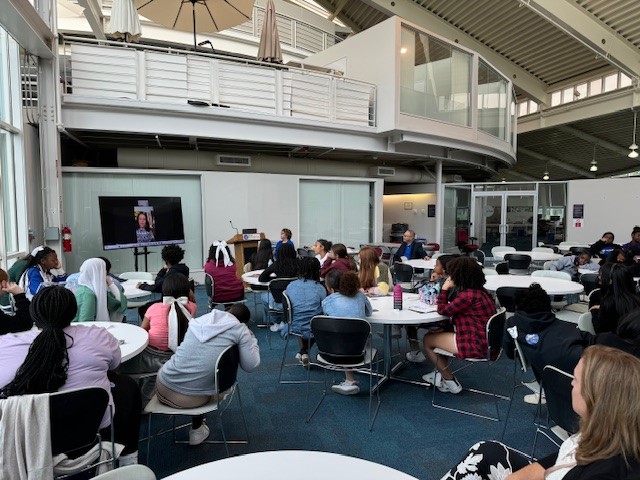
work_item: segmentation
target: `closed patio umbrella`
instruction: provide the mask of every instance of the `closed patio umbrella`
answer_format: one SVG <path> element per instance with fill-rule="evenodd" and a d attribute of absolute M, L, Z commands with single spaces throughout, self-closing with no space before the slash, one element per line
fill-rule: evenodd
<path fill-rule="evenodd" d="M 203 33 L 216 33 L 243 23 L 251 19 L 254 4 L 254 0 L 136 0 L 137 9 L 139 14 L 155 22 L 173 29 L 185 31 L 193 31 L 194 43 L 194 49 L 197 49 L 196 32 Z"/>
<path fill-rule="evenodd" d="M 117 39 L 122 39 L 127 42 L 137 42 L 141 35 L 141 27 L 139 17 L 134 4 L 134 0 L 113 0 L 111 14 L 110 24 L 107 33 Z"/>
<path fill-rule="evenodd" d="M 257 60 L 274 63 L 282 63 L 283 61 L 276 20 L 275 6 L 273 0 L 268 0 L 265 13 L 261 34 L 260 42 L 257 56 Z"/>

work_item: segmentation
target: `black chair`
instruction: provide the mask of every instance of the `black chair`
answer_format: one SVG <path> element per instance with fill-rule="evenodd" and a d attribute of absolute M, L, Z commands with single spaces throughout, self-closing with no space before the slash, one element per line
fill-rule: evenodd
<path fill-rule="evenodd" d="M 301 335 L 296 334 L 291 331 L 291 326 L 293 315 L 293 308 L 290 300 L 285 291 L 282 296 L 283 300 L 282 304 L 283 306 L 283 316 L 287 324 L 287 333 L 278 379 L 279 383 L 284 384 L 300 384 L 308 382 L 304 379 L 297 380 L 287 379 L 283 380 L 282 377 L 283 371 L 285 367 L 299 367 L 301 364 L 297 361 L 294 363 L 286 363 L 289 344 L 290 339 L 293 337 L 302 338 Z M 307 352 L 310 352 L 310 340 L 307 340 Z M 304 366 L 308 367 L 308 364 Z"/>
<path fill-rule="evenodd" d="M 51 442 L 53 456 L 64 453 L 70 458 L 75 458 L 84 454 L 96 445 L 101 446 L 100 423 L 108 407 L 111 418 L 111 448 L 114 452 L 114 438 L 112 409 L 109 405 L 109 395 L 102 387 L 89 387 L 53 393 L 49 396 L 50 416 Z M 56 478 L 65 478 L 94 468 L 102 464 L 112 462 L 115 469 L 117 459 L 99 460 L 102 453 L 102 447 L 100 446 L 98 460 L 72 473 L 56 476 Z"/>
<path fill-rule="evenodd" d="M 509 270 L 508 263 L 506 262 L 500 262 L 495 265 L 495 269 L 498 274 L 501 275 L 507 275 L 509 274 Z"/>
<path fill-rule="evenodd" d="M 215 292 L 215 281 L 213 277 L 209 274 L 205 273 L 205 286 L 206 292 L 208 299 L 208 306 L 209 310 L 215 309 L 218 305 L 222 305 L 225 307 L 231 305 L 235 303 L 244 303 L 247 301 L 244 295 L 240 298 L 236 300 L 223 302 L 214 302 Z"/>
<path fill-rule="evenodd" d="M 581 275 L 579 281 L 583 285 L 584 289 L 584 295 L 589 296 L 590 292 L 597 288 L 597 282 L 598 276 L 597 272 L 592 274 L 585 274 Z"/>
<path fill-rule="evenodd" d="M 297 253 L 300 258 L 307 257 L 315 257 L 315 253 L 311 250 L 309 250 L 305 248 L 297 248 Z"/>
<path fill-rule="evenodd" d="M 322 395 L 316 406 L 309 414 L 306 421 L 309 422 L 320 406 L 326 395 L 327 388 L 326 379 L 327 370 L 342 372 L 355 369 L 361 371 L 365 368 L 369 378 L 369 430 L 372 430 L 380 405 L 379 388 L 375 389 L 377 404 L 374 412 L 372 414 L 373 388 L 373 376 L 377 376 L 376 349 L 371 347 L 371 326 L 367 321 L 357 318 L 346 318 L 323 316 L 315 316 L 311 322 L 311 329 L 315 339 L 318 351 L 317 362 L 312 365 L 325 369 Z M 311 369 L 308 368 L 307 405 L 309 401 L 310 375 Z M 376 372 L 372 371 L 375 362 Z"/>
<path fill-rule="evenodd" d="M 539 422 L 536 429 L 531 457 L 534 458 L 538 435 L 541 434 L 557 446 L 571 435 L 578 431 L 579 422 L 579 418 L 572 407 L 572 388 L 571 383 L 574 377 L 570 374 L 550 365 L 546 365 L 543 370 L 541 386 L 545 394 L 547 415 L 545 423 Z M 538 403 L 538 417 L 542 408 L 541 402 Z M 551 422 L 555 423 L 555 426 L 551 426 Z M 555 438 L 550 435 L 554 434 Z"/>
<path fill-rule="evenodd" d="M 275 307 L 273 304 L 283 304 L 283 294 L 289 284 L 297 278 L 275 278 L 269 282 L 268 288 L 269 300 L 269 305 L 266 311 L 266 323 L 268 327 L 276 323 L 272 321 L 273 315 L 277 318 L 281 317 L 283 313 L 280 309 Z M 269 346 L 271 347 L 271 332 L 270 327 L 267 331 L 267 337 Z M 273 298 L 273 303 L 272 305 L 271 298 Z"/>
<path fill-rule="evenodd" d="M 475 250 L 474 250 L 469 253 L 469 257 L 475 258 L 484 268 L 485 262 L 485 254 L 482 250 L 478 249 L 477 249 Z"/>
<path fill-rule="evenodd" d="M 501 306 L 505 308 L 507 312 L 513 314 L 515 311 L 516 297 L 525 294 L 528 290 L 527 288 L 517 287 L 507 287 L 499 287 L 496 291 L 496 295 Z"/>
<path fill-rule="evenodd" d="M 508 253 L 504 257 L 508 264 L 509 274 L 521 274 L 525 275 L 529 273 L 529 269 L 531 262 L 531 256 L 522 254 L 518 254 Z"/>
<path fill-rule="evenodd" d="M 488 346 L 487 357 L 478 359 L 474 358 L 465 358 L 460 360 L 466 363 L 458 369 L 454 370 L 454 374 L 467 368 L 475 364 L 487 362 L 492 366 L 499 358 L 502 351 L 506 319 L 506 312 L 504 308 L 500 308 L 488 321 L 486 327 L 486 334 Z M 490 420 L 495 421 L 500 421 L 498 400 L 509 400 L 510 397 L 495 393 L 492 385 L 494 375 L 489 374 L 491 391 L 487 391 L 471 388 L 465 388 L 464 390 L 474 393 L 494 397 L 496 416 L 494 417 L 485 414 L 443 405 L 436 402 L 436 395 L 437 387 L 433 386 L 432 405 L 433 407 Z M 455 355 L 450 352 L 437 348 L 434 351 L 440 355 L 448 356 L 454 360 Z"/>
<path fill-rule="evenodd" d="M 412 266 L 404 263 L 396 262 L 393 266 L 392 275 L 394 284 L 400 283 L 403 284 L 409 284 L 409 288 L 403 285 L 403 291 L 406 292 L 415 293 L 416 289 L 416 285 L 414 283 L 414 270 Z"/>
<path fill-rule="evenodd" d="M 248 430 L 242 406 L 239 388 L 237 382 L 237 372 L 240 358 L 238 345 L 233 344 L 227 347 L 217 359 L 214 367 L 215 381 L 215 390 L 212 401 L 202 406 L 189 409 L 183 409 L 175 408 L 162 404 L 155 394 L 143 411 L 149 414 L 147 442 L 147 465 L 149 465 L 149 458 L 153 415 L 167 415 L 172 417 L 173 421 L 173 444 L 187 444 L 188 440 L 180 441 L 176 440 L 176 430 L 189 427 L 191 423 L 184 424 L 176 427 L 176 416 L 186 416 L 205 415 L 215 411 L 218 425 L 221 432 L 222 440 L 207 440 L 202 443 L 217 444 L 224 444 L 227 456 L 230 456 L 228 444 L 248 444 Z M 223 415 L 230 405 L 234 397 L 237 397 L 240 411 L 243 421 L 246 439 L 229 440 L 226 435 L 222 419 Z M 166 433 L 168 431 L 160 431 L 156 436 Z M 204 359 L 200 360 L 204 362 L 208 360 Z"/>
<path fill-rule="evenodd" d="M 575 247 L 570 247 L 569 251 L 571 255 L 578 255 L 583 252 L 590 253 L 590 249 L 587 247 L 583 247 L 573 246 Z"/>

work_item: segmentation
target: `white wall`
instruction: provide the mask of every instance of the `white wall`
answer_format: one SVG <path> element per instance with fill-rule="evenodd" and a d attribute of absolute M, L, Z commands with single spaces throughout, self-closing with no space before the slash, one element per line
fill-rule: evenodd
<path fill-rule="evenodd" d="M 418 237 L 426 237 L 429 242 L 436 241 L 435 237 L 436 233 L 436 217 L 428 217 L 427 204 L 436 204 L 436 197 L 435 193 L 422 193 L 420 194 L 405 194 L 385 195 L 383 200 L 384 208 L 384 241 L 389 241 L 391 224 L 396 223 L 405 223 L 409 224 L 409 228 L 415 231 Z M 405 203 L 413 203 L 413 208 L 405 211 Z"/>
<path fill-rule="evenodd" d="M 630 233 L 635 225 L 640 225 L 640 216 L 637 212 L 637 207 L 640 203 L 640 178 L 636 177 L 631 178 L 584 180 L 576 180 L 568 182 L 567 208 L 566 212 L 567 232 L 567 240 L 583 243 L 592 243 L 601 238 L 602 233 L 606 231 L 612 231 L 615 236 L 616 243 L 623 244 L 630 241 Z M 584 204 L 584 219 L 582 228 L 574 228 L 573 209 L 573 204 Z"/>

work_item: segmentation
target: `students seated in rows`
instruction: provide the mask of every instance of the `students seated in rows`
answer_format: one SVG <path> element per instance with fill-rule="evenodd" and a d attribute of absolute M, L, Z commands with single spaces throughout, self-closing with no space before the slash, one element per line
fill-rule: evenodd
<path fill-rule="evenodd" d="M 248 271 L 259 270 L 263 270 L 273 263 L 273 250 L 271 241 L 268 239 L 264 239 L 259 242 L 257 250 L 251 256 L 248 263 L 249 264 Z"/>
<path fill-rule="evenodd" d="M 315 253 L 315 257 L 319 262 L 320 266 L 324 265 L 324 262 L 327 260 L 329 252 L 331 249 L 333 244 L 329 241 L 324 239 L 319 239 L 314 243 L 313 249 Z"/>
<path fill-rule="evenodd" d="M 204 266 L 204 271 L 212 277 L 214 282 L 214 289 L 213 302 L 219 303 L 230 302 L 240 300 L 244 297 L 244 288 L 242 280 L 237 277 L 235 261 L 225 241 L 216 241 L 210 246 L 208 258 Z"/>
<path fill-rule="evenodd" d="M 250 313 L 247 307 L 241 304 L 234 304 L 228 311 L 214 310 L 204 315 L 191 320 L 183 341 L 168 362 L 159 370 L 157 380 L 157 395 L 160 402 L 174 408 L 195 408 L 211 402 L 215 393 L 215 367 L 218 357 L 228 346 L 239 345 L 239 366 L 246 372 L 253 372 L 260 365 L 260 354 L 257 340 L 246 324 L 250 318 Z M 199 445 L 209 436 L 209 428 L 204 422 L 204 416 L 192 417 L 192 425 L 189 434 L 189 445 Z"/>
<path fill-rule="evenodd" d="M 389 289 L 392 284 L 389 267 L 381 261 L 374 247 L 364 247 L 359 251 L 360 267 L 358 273 L 361 287 L 366 295 L 387 295 Z"/>
<path fill-rule="evenodd" d="M 4 311 L 0 310 L 0 336 L 9 333 L 25 331 L 32 328 L 33 323 L 29 309 L 30 303 L 26 297 L 24 292 L 16 283 L 8 282 L 8 274 L 4 270 L 0 269 L 0 297 L 4 297 L 13 296 L 15 307 L 15 311 L 13 315 L 6 314 Z"/>
<path fill-rule="evenodd" d="M 314 343 L 310 325 L 312 317 L 323 314 L 322 302 L 327 295 L 326 289 L 320 282 L 320 265 L 317 259 L 313 257 L 304 257 L 299 259 L 299 272 L 298 279 L 289 284 L 285 291 L 291 302 L 292 314 L 291 332 L 296 335 L 300 348 L 295 357 L 303 364 L 309 364 L 309 349 Z"/>
<path fill-rule="evenodd" d="M 596 333 L 614 331 L 620 318 L 640 306 L 640 297 L 636 292 L 636 286 L 631 269 L 625 265 L 608 263 L 602 266 L 598 279 L 600 289 L 595 291 L 590 295 L 589 309 L 592 315 L 593 325 Z"/>
<path fill-rule="evenodd" d="M 287 228 L 283 228 L 280 233 L 280 240 L 276 244 L 274 254 L 274 258 L 278 258 L 279 253 L 280 249 L 283 244 L 289 244 L 295 252 L 295 246 L 292 240 L 291 241 L 292 234 L 291 230 Z"/>
<path fill-rule="evenodd" d="M 322 265 L 320 273 L 321 278 L 325 278 L 330 271 L 337 270 L 344 272 L 352 271 L 356 271 L 357 267 L 355 261 L 348 254 L 347 247 L 341 243 L 336 243 L 332 245 L 325 261 Z"/>
<path fill-rule="evenodd" d="M 591 262 L 591 255 L 587 252 L 582 252 L 576 255 L 571 255 L 565 256 L 559 259 L 553 264 L 551 266 L 550 270 L 568 273 L 574 281 L 578 281 L 579 274 L 578 269 L 585 269 L 596 273 L 600 267 L 596 264 Z"/>
<path fill-rule="evenodd" d="M 162 284 L 166 276 L 172 273 L 180 273 L 189 278 L 189 267 L 180 261 L 184 260 L 185 251 L 177 245 L 166 245 L 161 252 L 161 257 L 165 266 L 159 270 L 155 278 L 154 284 L 150 285 L 140 282 L 137 284 L 137 288 L 147 291 L 158 293 L 162 293 Z"/>
<path fill-rule="evenodd" d="M 425 335 L 423 341 L 424 352 L 437 369 L 421 378 L 435 386 L 442 392 L 459 393 L 462 387 L 449 368 L 447 359 L 437 354 L 434 349 L 439 348 L 455 355 L 459 358 L 486 358 L 488 349 L 486 334 L 486 326 L 490 317 L 497 312 L 494 299 L 484 287 L 485 277 L 481 267 L 473 257 L 461 257 L 451 260 L 447 265 L 447 271 L 450 276 L 444 283 L 437 299 L 437 310 L 440 315 L 449 317 L 456 332 L 438 332 Z M 454 289 L 455 293 L 450 296 L 449 292 Z"/>
<path fill-rule="evenodd" d="M 30 299 L 36 294 L 43 283 L 46 285 L 55 282 L 61 282 L 65 280 L 67 276 L 62 268 L 61 264 L 55 251 L 49 247 L 37 247 L 32 253 L 33 257 L 29 263 L 27 268 L 22 275 L 19 282 L 20 287 L 24 290 L 28 299 Z"/>
<path fill-rule="evenodd" d="M 372 308 L 368 299 L 360 290 L 360 285 L 357 274 L 351 271 L 347 272 L 343 272 L 339 270 L 333 270 L 326 275 L 325 282 L 326 287 L 329 294 L 322 302 L 322 308 L 326 316 L 340 317 L 359 318 L 364 319 L 372 314 Z M 345 379 L 342 383 L 332 386 L 332 391 L 344 395 L 355 395 L 360 391 L 352 371 L 347 371 L 345 374 Z"/>
<path fill-rule="evenodd" d="M 291 242 L 282 244 L 278 258 L 259 275 L 259 282 L 268 282 L 276 278 L 295 278 L 298 274 L 298 269 L 297 254 Z M 269 308 L 282 311 L 282 304 L 276 303 L 269 292 L 261 292 L 261 299 L 264 309 L 264 318 L 267 318 Z M 279 331 L 286 325 L 283 321 L 270 327 L 272 331 Z"/>
<path fill-rule="evenodd" d="M 80 268 L 80 274 L 77 281 L 78 285 L 74 293 L 78 307 L 77 313 L 73 321 L 77 322 L 100 321 L 110 321 L 111 312 L 122 314 L 127 310 L 127 299 L 123 292 L 119 290 L 111 277 L 107 275 L 106 264 L 101 258 L 91 258 L 83 262 Z"/>
<path fill-rule="evenodd" d="M 415 232 L 412 230 L 406 230 L 403 235 L 403 241 L 394 255 L 393 260 L 395 262 L 402 262 L 402 257 L 406 257 L 408 260 L 417 259 L 429 259 L 425 252 L 421 243 L 415 241 Z"/>
<path fill-rule="evenodd" d="M 613 250 L 621 248 L 620 246 L 614 243 L 615 235 L 611 232 L 606 232 L 602 235 L 601 239 L 594 243 L 590 247 L 590 253 L 592 257 L 596 256 L 602 259 L 606 258 Z"/>
<path fill-rule="evenodd" d="M 47 393 L 93 386 L 103 387 L 109 394 L 109 403 L 114 409 L 114 423 L 115 441 L 126 446 L 120 458 L 120 465 L 137 463 L 137 454 L 141 409 L 140 390 L 132 379 L 111 372 L 120 364 L 121 357 L 119 341 L 104 328 L 93 326 L 71 325 L 71 320 L 76 316 L 77 304 L 73 293 L 64 287 L 50 286 L 42 289 L 34 297 L 31 304 L 31 312 L 37 329 L 15 334 L 0 336 L 0 396 L 6 397 L 16 395 Z M 107 408 L 100 426 L 103 438 L 110 439 L 110 416 Z"/>
<path fill-rule="evenodd" d="M 573 373 L 571 400 L 572 408 L 580 418 L 579 431 L 563 442 L 558 452 L 531 464 L 529 458 L 503 444 L 496 442 L 481 442 L 474 445 L 458 464 L 445 475 L 442 480 L 487 479 L 525 480 L 561 479 L 565 480 L 598 479 L 637 480 L 640 469 L 640 409 L 637 403 L 640 393 L 640 360 L 622 351 L 601 346 L 593 346 L 586 349 Z"/>

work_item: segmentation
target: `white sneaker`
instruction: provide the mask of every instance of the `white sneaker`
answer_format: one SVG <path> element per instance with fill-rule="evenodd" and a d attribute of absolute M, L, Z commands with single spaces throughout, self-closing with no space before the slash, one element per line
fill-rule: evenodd
<path fill-rule="evenodd" d="M 308 365 L 310 361 L 309 359 L 309 355 L 305 353 L 304 354 L 298 353 L 297 353 L 295 357 L 298 361 L 304 365 Z"/>
<path fill-rule="evenodd" d="M 442 381 L 442 377 L 440 373 L 436 370 L 422 376 L 422 378 L 425 382 L 439 387 L 440 386 Z"/>
<path fill-rule="evenodd" d="M 422 363 L 426 361 L 426 357 L 425 356 L 421 351 L 417 350 L 418 351 L 408 351 L 406 354 L 406 359 L 411 362 L 416 363 Z"/>
<path fill-rule="evenodd" d="M 401 338 L 402 335 L 402 331 L 400 326 L 398 325 L 392 325 L 392 338 Z"/>
<path fill-rule="evenodd" d="M 540 401 L 541 404 L 546 404 L 546 400 L 543 392 L 541 400 L 540 397 L 539 393 L 533 393 L 524 396 L 524 401 L 525 403 L 537 405 Z"/>
<path fill-rule="evenodd" d="M 441 377 L 441 384 L 436 387 L 442 392 L 445 393 L 459 394 L 462 390 L 462 386 L 455 377 L 451 380 L 447 380 Z"/>
<path fill-rule="evenodd" d="M 271 332 L 278 332 L 284 328 L 286 324 L 284 322 L 280 322 L 280 323 L 272 325 L 269 327 Z"/>
<path fill-rule="evenodd" d="M 189 445 L 193 446 L 198 445 L 204 442 L 208 438 L 210 431 L 207 425 L 204 422 L 199 428 L 195 429 L 191 428 L 189 434 Z"/>
<path fill-rule="evenodd" d="M 332 385 L 331 389 L 333 392 L 344 395 L 354 395 L 358 394 L 360 390 L 356 382 L 352 382 L 346 380 L 341 383 L 337 385 Z"/>

